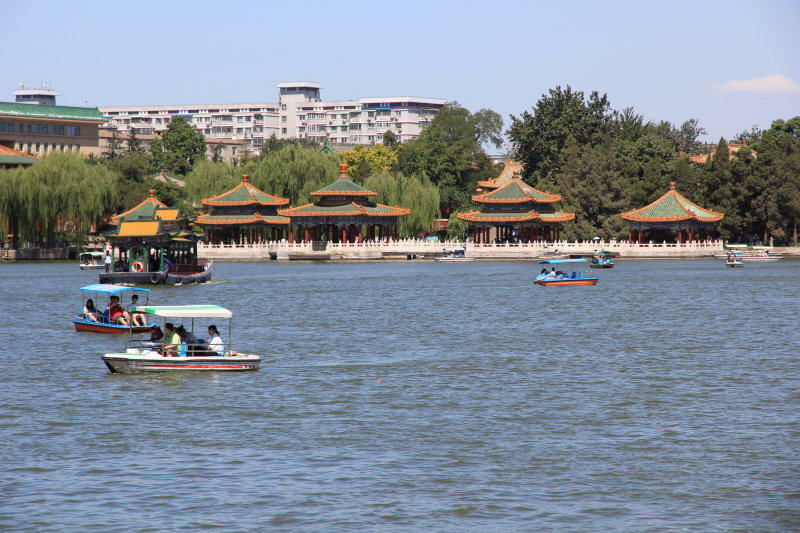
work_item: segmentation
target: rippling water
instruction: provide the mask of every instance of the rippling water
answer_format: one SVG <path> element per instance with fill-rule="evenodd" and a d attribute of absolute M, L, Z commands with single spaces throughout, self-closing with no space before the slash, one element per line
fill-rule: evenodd
<path fill-rule="evenodd" d="M 69 317 L 80 304 L 79 286 L 96 282 L 96 275 L 65 263 L 0 264 L 0 303 L 4 326 L 0 399 L 0 530 L 50 532 L 215 531 L 737 531 L 800 531 L 799 425 L 800 260 L 730 269 L 711 259 L 695 261 L 620 261 L 614 270 L 595 271 L 602 279 L 596 287 L 539 288 L 530 283 L 538 267 L 523 262 L 310 264 L 296 263 L 218 263 L 210 285 L 156 288 L 150 303 L 219 303 L 235 311 L 234 347 L 264 355 L 261 371 L 235 375 L 179 375 L 118 376 L 109 374 L 98 355 L 121 347 L 121 337 L 74 332 Z"/>

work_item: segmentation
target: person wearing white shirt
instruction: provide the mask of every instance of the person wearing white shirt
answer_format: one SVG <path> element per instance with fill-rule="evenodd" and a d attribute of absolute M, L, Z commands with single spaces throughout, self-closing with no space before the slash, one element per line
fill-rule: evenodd
<path fill-rule="evenodd" d="M 224 344 L 215 325 L 209 325 L 208 328 L 208 333 L 209 337 L 207 341 L 208 350 L 215 353 L 217 355 L 223 355 L 224 351 Z"/>

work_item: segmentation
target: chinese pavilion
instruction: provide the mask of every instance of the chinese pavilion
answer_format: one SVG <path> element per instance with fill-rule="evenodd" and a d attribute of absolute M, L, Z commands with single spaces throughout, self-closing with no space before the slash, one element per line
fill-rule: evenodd
<path fill-rule="evenodd" d="M 474 243 L 491 243 L 491 233 L 493 229 L 497 240 L 504 242 L 518 238 L 523 242 L 530 242 L 542 239 L 551 241 L 560 239 L 560 223 L 574 219 L 574 214 L 554 210 L 553 204 L 561 200 L 561 196 L 538 191 L 525 183 L 518 177 L 510 177 L 495 190 L 473 196 L 471 200 L 484 205 L 483 210 L 457 214 L 458 218 L 471 224 Z M 485 186 L 494 187 L 499 184 L 499 178 L 482 182 Z"/>
<path fill-rule="evenodd" d="M 197 264 L 197 241 L 202 233 L 190 228 L 191 220 L 180 213 L 180 209 L 169 207 L 155 197 L 155 190 L 149 190 L 149 197 L 132 209 L 111 218 L 111 224 L 116 226 L 116 230 L 105 234 L 112 248 L 112 258 L 116 254 L 118 258 L 114 270 L 118 272 L 131 272 L 144 273 L 165 271 L 165 263 L 173 265 L 172 271 L 192 271 Z"/>
<path fill-rule="evenodd" d="M 286 237 L 290 219 L 277 213 L 279 207 L 288 206 L 290 200 L 264 193 L 249 183 L 249 175 L 243 174 L 241 183 L 226 193 L 210 198 L 202 200 L 202 204 L 213 208 L 212 213 L 200 215 L 195 222 L 206 230 L 207 240 L 210 244 L 232 243 L 241 244 L 277 240 Z"/>
<path fill-rule="evenodd" d="M 500 187 L 506 184 L 515 178 L 521 178 L 521 175 L 524 164 L 512 161 L 508 159 L 505 162 L 504 167 L 499 176 L 493 179 L 476 182 L 478 186 L 495 189 Z"/>
<path fill-rule="evenodd" d="M 673 236 L 677 235 L 677 242 L 681 244 L 695 240 L 706 240 L 714 237 L 716 223 L 724 218 L 724 214 L 705 209 L 689 201 L 675 190 L 675 182 L 669 182 L 670 190 L 648 206 L 621 214 L 622 219 L 630 221 L 629 242 L 642 244 L 645 240 L 657 242 L 671 240 Z"/>
<path fill-rule="evenodd" d="M 299 226 L 304 242 L 316 240 L 325 240 L 336 242 L 360 243 L 366 240 L 398 239 L 398 219 L 411 213 L 409 209 L 387 206 L 371 202 L 369 198 L 378 194 L 351 181 L 347 176 L 347 165 L 340 164 L 340 177 L 332 184 L 309 194 L 320 199 L 314 203 L 296 207 L 278 210 L 278 214 L 291 219 L 290 242 L 294 242 L 294 226 Z"/>

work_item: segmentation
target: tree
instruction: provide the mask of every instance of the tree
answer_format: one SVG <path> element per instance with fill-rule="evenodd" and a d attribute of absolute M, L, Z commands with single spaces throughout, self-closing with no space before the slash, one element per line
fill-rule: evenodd
<path fill-rule="evenodd" d="M 398 140 L 396 135 L 392 130 L 387 130 L 383 135 L 383 145 L 390 147 L 394 147 L 398 144 Z"/>
<path fill-rule="evenodd" d="M 492 172 L 490 162 L 483 149 L 483 143 L 491 143 L 499 148 L 502 144 L 502 118 L 494 111 L 483 109 L 473 114 L 455 102 L 445 105 L 437 114 L 429 126 L 415 139 L 402 144 L 399 152 L 398 167 L 406 175 L 426 175 L 439 189 L 443 208 L 450 210 L 465 208 L 469 203 L 469 191 L 474 190 L 477 181 Z"/>
<path fill-rule="evenodd" d="M 369 177 L 366 181 L 365 187 L 378 193 L 376 202 L 386 205 L 403 207 L 411 210 L 410 214 L 399 219 L 398 228 L 400 235 L 404 237 L 415 237 L 422 233 L 426 233 L 430 231 L 439 212 L 439 195 L 436 187 L 425 176 L 406 176 L 400 173 L 382 172 Z"/>
<path fill-rule="evenodd" d="M 151 144 L 151 151 L 156 168 L 162 166 L 169 172 L 185 175 L 197 161 L 205 159 L 206 150 L 205 139 L 203 134 L 190 125 L 182 116 L 174 116 L 166 130 L 161 133 L 160 137 L 155 137 Z"/>
<path fill-rule="evenodd" d="M 606 95 L 600 96 L 597 91 L 592 92 L 585 102 L 583 91 L 574 91 L 568 84 L 565 90 L 559 86 L 549 90 L 549 95 L 542 95 L 531 113 L 524 111 L 519 118 L 512 115 L 512 123 L 508 134 L 517 155 L 516 160 L 525 163 L 524 176 L 532 178 L 532 182 L 556 174 L 559 169 L 559 157 L 567 138 L 571 135 L 579 147 L 596 144 L 612 129 L 612 112 Z"/>
<path fill-rule="evenodd" d="M 348 176 L 361 182 L 374 172 L 380 173 L 393 171 L 396 167 L 398 162 L 398 155 L 397 150 L 387 145 L 377 145 L 367 148 L 361 145 L 357 145 L 354 149 L 339 154 L 340 161 L 348 165 Z"/>
<path fill-rule="evenodd" d="M 186 177 L 186 182 L 185 191 L 187 199 L 194 204 L 199 205 L 202 199 L 213 197 L 223 193 L 231 189 L 237 185 L 239 181 L 239 176 L 234 168 L 231 164 L 206 161 L 200 161 Z"/>
<path fill-rule="evenodd" d="M 283 143 L 281 147 L 264 153 L 259 157 L 248 161 L 241 169 L 251 176 L 251 183 L 266 193 L 288 198 L 293 205 L 309 203 L 311 199 L 309 193 L 328 185 L 335 180 L 338 174 L 338 160 L 336 155 L 322 152 L 315 146 L 309 146 L 302 143 Z"/>

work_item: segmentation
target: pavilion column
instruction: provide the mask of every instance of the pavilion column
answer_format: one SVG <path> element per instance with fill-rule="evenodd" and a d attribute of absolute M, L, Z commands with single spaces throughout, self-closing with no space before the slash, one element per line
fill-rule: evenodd
<path fill-rule="evenodd" d="M 307 243 L 309 242 L 309 226 L 306 224 L 304 227 L 304 242 Z"/>
<path fill-rule="evenodd" d="M 342 227 L 341 238 L 341 242 L 343 243 L 347 242 L 347 233 L 346 226 L 343 225 Z"/>
<path fill-rule="evenodd" d="M 358 226 L 358 239 L 357 241 L 360 245 L 363 241 L 363 227 L 360 223 Z"/>
<path fill-rule="evenodd" d="M 689 229 L 688 232 L 688 240 L 689 244 L 692 244 L 693 240 L 693 233 L 691 229 Z"/>
<path fill-rule="evenodd" d="M 290 244 L 293 244 L 294 242 L 294 234 L 293 227 L 291 224 L 289 227 L 289 240 Z"/>
<path fill-rule="evenodd" d="M 629 244 L 633 243 L 633 234 L 632 229 L 629 229 L 629 237 L 628 242 Z"/>
<path fill-rule="evenodd" d="M 390 239 L 391 231 L 389 227 L 383 224 L 382 229 L 384 231 L 386 239 L 386 243 L 390 243 Z"/>

